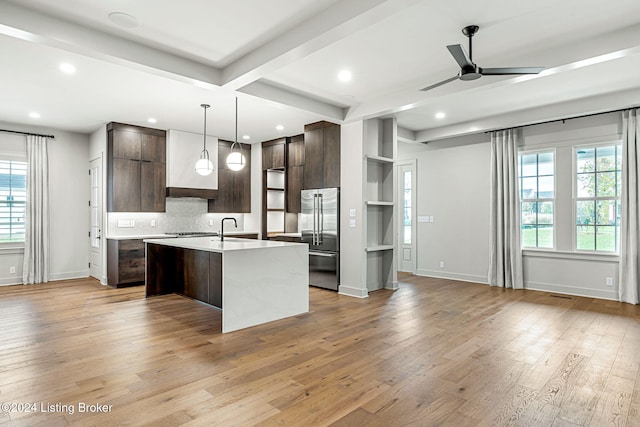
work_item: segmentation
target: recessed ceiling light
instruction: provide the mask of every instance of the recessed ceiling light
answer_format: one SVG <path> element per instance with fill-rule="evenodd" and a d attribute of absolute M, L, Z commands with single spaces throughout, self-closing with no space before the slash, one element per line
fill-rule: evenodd
<path fill-rule="evenodd" d="M 74 65 L 67 63 L 63 63 L 59 65 L 59 70 L 64 73 L 67 74 L 75 74 L 76 70 L 76 68 Z"/>
<path fill-rule="evenodd" d="M 29 115 L 29 117 L 36 119 L 40 118 L 41 117 L 39 113 L 35 112 L 30 112 Z"/>
<path fill-rule="evenodd" d="M 284 130 L 284 126 L 282 125 L 277 125 L 276 128 L 276 130 L 280 131 Z"/>
<path fill-rule="evenodd" d="M 338 73 L 338 79 L 341 81 L 346 82 L 351 80 L 352 78 L 352 73 L 348 70 L 343 70 Z"/>
<path fill-rule="evenodd" d="M 123 12 L 113 12 L 108 15 L 109 20 L 113 23 L 121 27 L 126 28 L 134 28 L 139 26 L 137 18 L 133 16 Z"/>
<path fill-rule="evenodd" d="M 243 135 L 242 139 L 243 138 L 245 140 L 249 140 L 250 138 L 250 136 L 248 135 Z"/>
<path fill-rule="evenodd" d="M 446 116 L 447 115 L 443 112 L 438 112 L 435 114 L 435 118 L 438 119 L 444 119 Z"/>
<path fill-rule="evenodd" d="M 148 122 L 153 124 L 157 123 L 157 119 L 153 118 L 148 118 L 147 120 Z"/>

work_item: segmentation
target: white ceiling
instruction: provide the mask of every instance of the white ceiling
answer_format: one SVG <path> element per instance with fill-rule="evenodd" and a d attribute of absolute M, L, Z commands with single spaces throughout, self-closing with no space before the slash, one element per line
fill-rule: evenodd
<path fill-rule="evenodd" d="M 211 0 L 154 1 L 96 0 L 0 0 L 0 49 L 3 59 L 0 69 L 0 121 L 89 133 L 110 121 L 197 132 L 202 130 L 202 102 L 213 105 L 208 114 L 208 132 L 230 140 L 234 137 L 234 97 L 239 96 L 239 132 L 255 142 L 302 133 L 304 124 L 322 120 L 342 122 L 395 114 L 405 139 L 421 141 L 500 126 L 520 125 L 524 117 L 513 112 L 536 108 L 536 119 L 543 120 L 639 104 L 640 78 L 640 2 L 636 0 L 540 0 L 535 2 L 447 0 L 246 0 L 234 2 Z M 484 77 L 473 82 L 456 81 L 424 93 L 419 89 L 455 75 L 459 68 L 446 49 L 447 44 L 467 44 L 460 28 L 472 24 L 481 26 L 474 39 L 473 60 L 482 67 L 545 66 L 541 75 L 520 77 Z M 107 18 L 111 12 L 124 12 L 137 18 L 137 28 L 121 28 Z M 62 61 L 76 65 L 75 75 L 63 75 L 57 68 Z M 348 83 L 337 80 L 338 71 L 349 68 L 354 78 Z M 434 119 L 438 110 L 447 113 L 443 120 Z M 30 111 L 41 113 L 39 120 L 28 117 Z M 154 126 L 146 122 L 148 116 L 159 120 Z"/>

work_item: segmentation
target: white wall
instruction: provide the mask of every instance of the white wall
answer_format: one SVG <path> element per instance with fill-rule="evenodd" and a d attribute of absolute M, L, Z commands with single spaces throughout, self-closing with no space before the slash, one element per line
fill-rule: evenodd
<path fill-rule="evenodd" d="M 363 259 L 365 243 L 365 236 L 363 228 L 364 201 L 363 194 L 363 149 L 364 125 L 362 121 L 344 124 L 341 128 L 341 166 L 340 215 L 340 293 L 363 298 L 369 295 L 366 287 L 365 274 Z M 356 216 L 353 218 L 349 216 L 349 210 L 356 209 Z M 356 222 L 356 227 L 350 227 L 349 223 L 354 218 Z"/>
<path fill-rule="evenodd" d="M 56 280 L 88 276 L 88 243 L 89 215 L 88 207 L 89 187 L 88 167 L 89 149 L 88 135 L 66 132 L 54 129 L 20 125 L 0 122 L 0 127 L 5 129 L 55 135 L 55 139 L 50 142 L 49 147 L 50 222 L 50 255 L 50 280 Z M 21 283 L 23 250 L 11 250 L 9 251 L 0 251 L 0 285 Z M 16 274 L 8 274 L 10 266 L 16 266 Z"/>
<path fill-rule="evenodd" d="M 417 274 L 421 275 L 487 283 L 489 226 L 489 134 L 482 133 L 421 144 L 399 143 L 398 159 L 417 159 L 417 216 L 434 216 L 434 223 L 417 223 Z M 525 251 L 523 256 L 525 288 L 610 299 L 616 299 L 618 257 L 614 255 L 572 253 L 572 224 L 557 224 L 565 231 L 556 233 L 556 251 Z M 620 114 L 617 113 L 524 128 L 521 149 L 534 149 L 555 147 L 558 160 L 571 154 L 573 145 L 603 142 L 620 138 Z M 558 168 L 557 201 L 557 210 L 572 210 L 571 176 L 561 180 L 563 174 L 572 174 L 571 170 Z M 605 277 L 614 277 L 615 286 L 610 288 L 605 285 Z M 444 261 L 446 268 L 439 268 L 439 261 Z"/>

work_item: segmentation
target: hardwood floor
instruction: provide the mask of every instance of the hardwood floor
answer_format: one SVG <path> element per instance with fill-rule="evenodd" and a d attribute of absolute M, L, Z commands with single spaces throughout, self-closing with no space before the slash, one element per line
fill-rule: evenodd
<path fill-rule="evenodd" d="M 0 287 L 0 402 L 37 404 L 28 412 L 0 412 L 0 425 L 138 425 L 171 426 L 175 425 L 386 426 L 507 426 L 640 425 L 640 307 L 610 301 L 554 295 L 545 292 L 502 290 L 478 284 L 405 276 L 398 291 L 379 291 L 362 300 L 311 287 L 311 313 L 223 335 L 220 313 L 208 306 L 174 295 L 144 299 L 143 287 L 111 289 L 90 280 L 57 282 L 44 285 Z M 81 412 L 82 404 L 97 405 L 109 413 Z"/>

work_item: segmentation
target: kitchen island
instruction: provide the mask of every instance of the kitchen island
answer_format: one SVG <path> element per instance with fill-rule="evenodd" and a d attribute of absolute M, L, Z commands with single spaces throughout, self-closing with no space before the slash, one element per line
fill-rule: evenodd
<path fill-rule="evenodd" d="M 175 293 L 207 303 L 222 310 L 222 332 L 224 333 L 308 312 L 309 308 L 308 269 L 308 248 L 306 244 L 225 237 L 223 242 L 218 237 L 192 237 L 173 239 L 145 239 L 146 272 L 145 291 L 147 297 Z"/>

